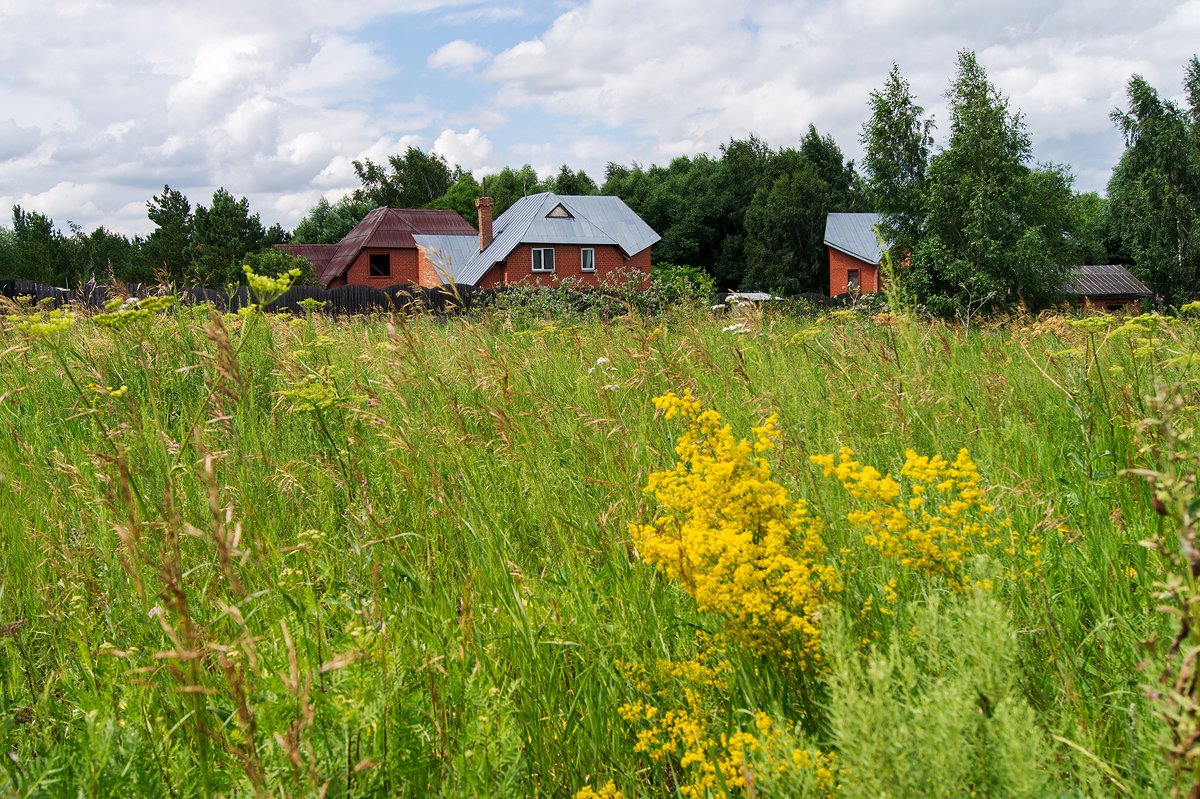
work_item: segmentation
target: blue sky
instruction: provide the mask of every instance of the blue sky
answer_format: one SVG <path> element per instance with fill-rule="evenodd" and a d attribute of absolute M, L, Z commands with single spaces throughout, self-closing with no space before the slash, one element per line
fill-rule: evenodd
<path fill-rule="evenodd" d="M 129 234 L 150 232 L 144 203 L 166 183 L 205 205 L 218 185 L 248 199 L 265 223 L 292 227 L 321 196 L 334 200 L 355 187 L 352 159 L 381 160 L 411 145 L 438 152 L 475 173 L 530 163 L 543 175 L 566 163 L 601 179 L 606 162 L 668 163 L 675 156 L 717 152 L 722 142 L 756 133 L 774 147 L 795 146 L 811 124 L 834 137 L 848 158 L 861 158 L 859 137 L 869 94 L 896 61 L 935 121 L 945 122 L 944 96 L 960 48 L 972 49 L 1028 124 L 1038 159 L 1071 165 L 1080 190 L 1102 190 L 1123 146 L 1107 115 L 1122 103 L 1129 76 L 1141 73 L 1167 96 L 1179 97 L 1184 64 L 1200 46 L 1200 2 L 978 2 L 974 0 L 588 0 L 510 3 L 469 0 L 289 0 L 52 0 L 42 4 L 0 0 L 0 221 L 15 203 L 90 230 L 98 225 Z"/>

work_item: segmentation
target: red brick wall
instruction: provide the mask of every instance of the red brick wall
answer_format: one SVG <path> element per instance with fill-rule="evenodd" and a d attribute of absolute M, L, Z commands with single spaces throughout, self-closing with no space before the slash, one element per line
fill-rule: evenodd
<path fill-rule="evenodd" d="M 343 277 L 334 279 L 327 288 L 334 288 L 341 285 L 351 284 L 372 285 L 380 288 L 393 284 L 417 284 L 419 275 L 417 248 L 365 248 L 348 268 Z M 374 277 L 370 275 L 369 264 L 369 255 L 375 253 L 390 253 L 390 275 L 386 277 Z"/>
<path fill-rule="evenodd" d="M 478 283 L 479 288 L 489 288 L 508 283 L 522 283 L 526 285 L 552 285 L 570 277 L 576 285 L 596 288 L 622 279 L 634 269 L 644 275 L 640 287 L 648 290 L 650 281 L 650 248 L 645 249 L 628 258 L 614 245 L 594 245 L 595 272 L 581 272 L 583 245 L 553 245 L 521 244 L 501 263 L 492 268 Z M 555 252 L 555 269 L 553 273 L 532 272 L 532 250 L 536 247 L 554 248 Z"/>
<path fill-rule="evenodd" d="M 830 262 L 829 273 L 830 283 L 829 296 L 836 296 L 847 292 L 847 276 L 848 270 L 859 269 L 859 282 L 861 293 L 878 293 L 880 289 L 879 267 L 865 262 L 844 253 L 831 247 L 827 247 Z"/>

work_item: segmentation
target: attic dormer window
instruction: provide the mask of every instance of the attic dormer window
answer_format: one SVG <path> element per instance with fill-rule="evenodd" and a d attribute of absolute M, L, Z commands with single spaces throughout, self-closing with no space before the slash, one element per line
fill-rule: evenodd
<path fill-rule="evenodd" d="M 546 216 L 548 218 L 563 218 L 570 219 L 574 216 L 560 203 L 555 206 Z"/>

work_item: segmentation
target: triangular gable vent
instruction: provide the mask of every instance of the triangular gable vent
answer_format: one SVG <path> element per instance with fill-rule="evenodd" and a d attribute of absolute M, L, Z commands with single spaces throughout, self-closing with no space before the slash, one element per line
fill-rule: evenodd
<path fill-rule="evenodd" d="M 573 215 L 559 202 L 546 216 L 546 218 L 573 218 Z"/>

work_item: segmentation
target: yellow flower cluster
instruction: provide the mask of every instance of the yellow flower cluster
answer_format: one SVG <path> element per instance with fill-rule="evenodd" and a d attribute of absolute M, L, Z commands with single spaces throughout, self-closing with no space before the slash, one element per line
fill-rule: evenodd
<path fill-rule="evenodd" d="M 701 610 L 725 617 L 732 637 L 800 672 L 819 659 L 819 615 L 824 595 L 841 589 L 833 566 L 821 563 L 827 552 L 820 536 L 820 524 L 801 500 L 793 501 L 784 487 L 772 481 L 770 465 L 759 455 L 773 447 L 778 434 L 774 415 L 753 430 L 754 440 L 736 439 L 716 411 L 704 410 L 688 391 L 682 398 L 673 392 L 653 400 L 668 420 L 680 416 L 688 424 L 676 447 L 679 460 L 672 469 L 650 474 L 645 491 L 658 499 L 658 516 L 649 525 L 630 525 L 629 531 L 644 560 L 683 584 Z"/>
<path fill-rule="evenodd" d="M 628 702 L 617 709 L 623 720 L 638 727 L 634 751 L 643 754 L 653 763 L 669 762 L 678 766 L 682 775 L 678 787 L 681 795 L 698 799 L 726 789 L 744 791 L 754 779 L 777 777 L 801 770 L 810 772 L 822 794 L 832 795 L 837 770 L 835 754 L 790 746 L 781 738 L 770 715 L 755 711 L 752 729 L 717 733 L 725 715 L 719 708 L 728 704 L 729 682 L 732 666 L 726 659 L 712 660 L 719 653 L 706 647 L 707 637 L 701 633 L 696 640 L 703 654 L 696 660 L 656 662 L 652 670 L 636 664 L 617 663 L 633 687 L 651 701 Z M 575 799 L 588 799 L 605 794 L 579 792 Z"/>
<path fill-rule="evenodd" d="M 938 456 L 926 457 L 908 449 L 900 474 L 906 485 L 854 459 L 852 450 L 843 446 L 836 459 L 831 455 L 811 455 L 811 462 L 823 468 L 824 476 L 834 475 L 852 496 L 861 501 L 861 508 L 848 514 L 847 519 L 866 528 L 865 542 L 903 565 L 929 576 L 945 577 L 951 586 L 961 589 L 972 583 L 965 569 L 971 555 L 998 545 L 1001 540 L 988 518 L 995 508 L 988 503 L 980 486 L 981 478 L 966 449 L 962 449 L 952 463 Z"/>
<path fill-rule="evenodd" d="M 623 793 L 616 788 L 613 781 L 610 780 L 597 791 L 590 786 L 585 786 L 575 793 L 574 799 L 624 799 Z"/>

